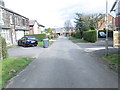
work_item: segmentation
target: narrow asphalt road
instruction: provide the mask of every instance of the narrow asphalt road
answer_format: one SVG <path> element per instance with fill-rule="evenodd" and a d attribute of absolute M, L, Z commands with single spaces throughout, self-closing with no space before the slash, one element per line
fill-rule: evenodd
<path fill-rule="evenodd" d="M 11 79 L 9 84 L 5 87 L 10 88 L 118 88 L 118 76 L 116 72 L 114 72 L 107 67 L 103 62 L 96 57 L 93 57 L 86 52 L 81 48 L 64 37 L 60 37 L 53 45 L 48 48 L 46 48 L 42 51 L 45 51 L 39 55 L 38 59 L 32 62 L 25 70 L 18 74 L 15 78 Z"/>

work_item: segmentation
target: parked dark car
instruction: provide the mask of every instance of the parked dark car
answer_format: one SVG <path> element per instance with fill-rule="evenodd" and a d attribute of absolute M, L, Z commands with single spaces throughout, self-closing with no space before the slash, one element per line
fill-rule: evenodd
<path fill-rule="evenodd" d="M 28 46 L 37 46 L 38 42 L 38 39 L 34 38 L 36 37 L 30 36 L 24 36 L 26 37 L 22 37 L 22 38 L 18 40 L 18 46 L 25 46 L 23 47 Z"/>

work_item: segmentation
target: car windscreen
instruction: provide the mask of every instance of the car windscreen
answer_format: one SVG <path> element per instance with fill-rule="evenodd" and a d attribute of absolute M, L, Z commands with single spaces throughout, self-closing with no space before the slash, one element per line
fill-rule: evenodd
<path fill-rule="evenodd" d="M 33 40 L 37 39 L 34 37 L 28 37 L 28 39 Z"/>

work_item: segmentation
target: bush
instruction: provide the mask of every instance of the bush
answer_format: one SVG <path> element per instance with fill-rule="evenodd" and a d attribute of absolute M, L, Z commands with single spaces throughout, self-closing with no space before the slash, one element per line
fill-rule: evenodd
<path fill-rule="evenodd" d="M 39 42 L 40 41 L 41 41 L 46 38 L 46 34 L 36 34 L 32 35 L 24 35 L 27 36 L 33 36 L 37 38 Z"/>
<path fill-rule="evenodd" d="M 8 57 L 7 48 L 6 42 L 4 38 L 0 36 L 0 59 L 4 59 Z"/>
<path fill-rule="evenodd" d="M 88 30 L 90 31 L 85 31 L 83 32 L 83 36 L 84 40 L 88 41 L 89 42 L 93 42 L 93 43 L 97 41 L 97 31 L 95 30 Z"/>
<path fill-rule="evenodd" d="M 48 39 L 52 39 L 51 34 L 50 36 L 49 34 Z"/>
<path fill-rule="evenodd" d="M 75 35 L 75 38 L 79 39 L 83 38 L 82 37 L 83 32 L 77 31 Z"/>
<path fill-rule="evenodd" d="M 71 35 L 73 37 L 75 37 L 76 32 L 72 32 Z"/>

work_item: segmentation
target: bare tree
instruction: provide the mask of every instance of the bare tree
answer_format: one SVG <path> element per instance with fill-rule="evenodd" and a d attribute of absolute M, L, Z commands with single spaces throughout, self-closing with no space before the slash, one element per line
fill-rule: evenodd
<path fill-rule="evenodd" d="M 69 32 L 72 28 L 72 24 L 70 20 L 66 20 L 64 24 L 64 26 L 67 32 Z"/>

